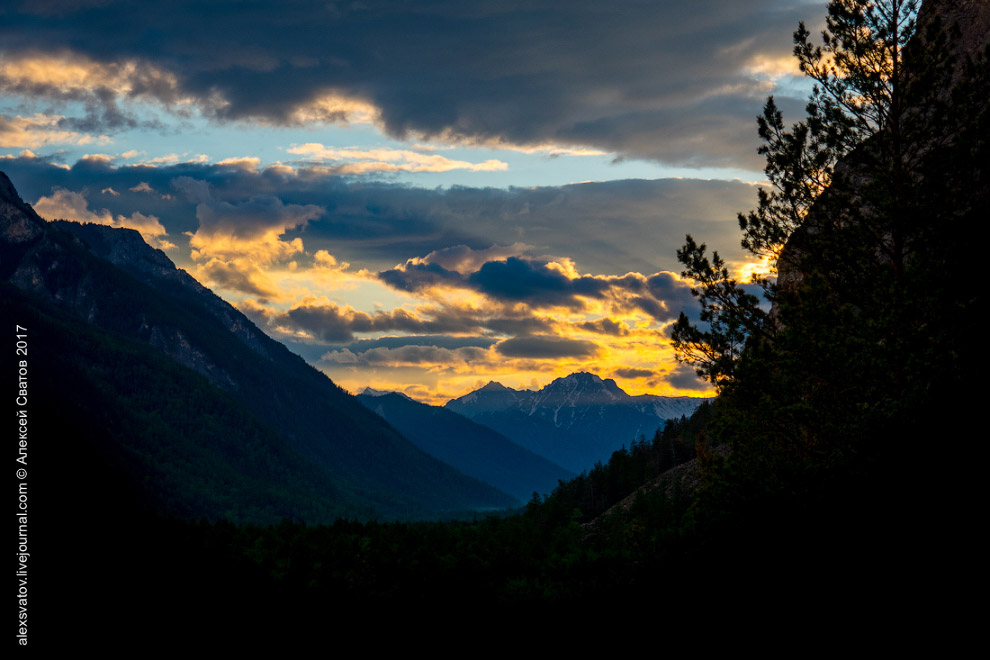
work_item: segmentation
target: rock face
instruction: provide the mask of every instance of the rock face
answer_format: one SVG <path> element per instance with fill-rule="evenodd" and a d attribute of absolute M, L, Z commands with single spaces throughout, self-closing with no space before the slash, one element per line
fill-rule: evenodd
<path fill-rule="evenodd" d="M 990 38 L 990 4 L 983 0 L 927 0 L 923 5 L 918 16 L 919 33 L 923 34 L 926 27 L 936 19 L 949 26 L 957 25 L 960 33 L 955 43 L 958 53 L 963 56 L 976 56 L 986 47 Z"/>
<path fill-rule="evenodd" d="M 985 140 L 985 136 L 961 134 L 964 124 L 979 125 L 979 120 L 968 115 L 978 111 L 985 115 L 988 56 L 990 45 L 990 4 L 984 0 L 927 0 L 919 11 L 915 36 L 905 53 L 904 90 L 905 107 L 900 114 L 896 139 L 889 130 L 873 136 L 836 165 L 831 186 L 819 198 L 802 225 L 790 238 L 782 251 L 777 265 L 779 287 L 785 293 L 796 291 L 809 269 L 803 262 L 807 254 L 826 252 L 830 246 L 821 237 L 829 231 L 841 230 L 848 234 L 883 214 L 863 200 L 870 198 L 884 159 L 891 163 L 889 142 L 900 141 L 895 148 L 903 162 L 903 186 L 910 188 L 918 185 L 940 167 L 938 159 L 953 162 L 952 143 L 961 146 L 975 165 L 962 177 L 954 174 L 961 195 L 953 196 L 947 189 L 945 200 L 963 209 L 988 197 L 988 183 L 978 156 L 974 156 L 968 144 Z M 892 227 L 860 232 L 866 239 L 875 241 L 874 258 L 896 268 L 913 248 L 910 241 L 923 245 L 928 239 L 922 231 L 897 217 L 892 220 Z M 911 66 L 931 66 L 930 56 L 944 47 L 937 43 L 940 36 L 947 38 L 948 65 L 925 72 L 913 71 Z M 974 73 L 966 66 L 980 60 L 977 86 L 971 80 L 960 83 L 961 77 Z M 909 209 L 894 211 L 895 216 L 908 216 Z M 770 316 L 776 318 L 778 310 L 775 304 Z"/>
<path fill-rule="evenodd" d="M 0 238 L 5 244 L 20 245 L 37 239 L 43 231 L 43 220 L 34 212 L 32 208 L 23 202 L 6 175 L 0 172 Z"/>

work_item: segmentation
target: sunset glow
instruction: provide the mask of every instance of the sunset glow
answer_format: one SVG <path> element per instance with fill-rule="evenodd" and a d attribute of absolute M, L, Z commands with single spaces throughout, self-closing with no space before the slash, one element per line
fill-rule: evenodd
<path fill-rule="evenodd" d="M 673 357 L 668 331 L 682 310 L 696 320 L 698 310 L 675 254 L 687 233 L 717 248 L 741 281 L 772 274 L 766 264 L 748 263 L 738 245 L 736 215 L 753 207 L 763 174 L 754 119 L 769 93 L 786 112 L 799 113 L 808 89 L 798 84 L 789 35 L 796 22 L 822 16 L 821 2 L 663 3 L 600 15 L 601 6 L 581 3 L 528 13 L 447 4 L 422 13 L 414 7 L 334 7 L 302 2 L 239 9 L 237 3 L 200 17 L 195 2 L 178 2 L 164 15 L 147 3 L 99 3 L 91 7 L 7 10 L 0 32 L 0 166 L 43 217 L 130 228 L 346 389 L 400 390 L 424 402 L 443 403 L 493 379 L 513 388 L 535 388 L 579 370 L 614 379 L 628 393 L 707 395 L 713 391 Z M 144 26 L 130 33 L 114 26 Z"/>

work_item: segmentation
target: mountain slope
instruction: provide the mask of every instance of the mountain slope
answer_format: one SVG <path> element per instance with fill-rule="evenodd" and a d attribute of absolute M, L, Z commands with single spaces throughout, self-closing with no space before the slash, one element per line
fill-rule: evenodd
<path fill-rule="evenodd" d="M 162 435 L 142 431 L 143 439 L 162 448 L 174 440 L 185 411 L 170 409 L 171 395 L 154 391 L 162 384 L 157 377 L 166 358 L 206 379 L 215 403 L 224 397 L 238 407 L 238 412 L 269 445 L 276 436 L 294 465 L 305 465 L 325 487 L 321 496 L 335 501 L 338 514 L 367 518 L 373 510 L 388 517 L 422 516 L 449 510 L 510 506 L 513 499 L 462 474 L 417 449 L 390 426 L 280 344 L 261 333 L 246 317 L 176 268 L 164 254 L 147 246 L 135 231 L 91 225 L 45 222 L 20 200 L 6 176 L 0 173 L 0 278 L 24 294 L 13 314 L 39 313 L 39 318 L 51 318 L 53 309 L 88 328 L 108 333 L 111 347 L 125 339 L 156 376 L 127 383 L 94 375 L 76 387 L 107 394 L 94 404 L 127 408 L 118 387 L 132 386 L 168 428 Z M 172 483 L 198 479 L 181 457 L 157 466 L 152 452 L 139 461 L 142 470 L 171 474 Z M 201 505 L 213 517 L 223 517 L 227 495 L 222 488 L 202 484 Z M 74 354 L 78 346 L 66 343 L 66 360 L 91 358 Z M 275 460 L 274 472 L 296 474 L 287 465 Z M 261 496 L 255 488 L 239 494 L 242 501 Z M 107 359 L 107 363 L 138 359 L 134 354 Z M 206 429 L 211 427 L 209 420 L 199 420 Z M 48 377 L 62 378 L 58 370 Z"/>
<path fill-rule="evenodd" d="M 691 414 L 705 399 L 688 397 L 663 397 L 652 395 L 631 396 L 623 391 L 610 379 L 604 380 L 590 373 L 577 373 L 555 380 L 537 392 L 512 390 L 497 383 L 491 383 L 480 389 L 447 403 L 445 407 L 499 432 L 518 444 L 576 473 L 587 470 L 598 461 L 607 461 L 612 452 L 642 436 L 650 437 L 669 419 Z"/>
<path fill-rule="evenodd" d="M 449 410 L 420 403 L 396 393 L 362 394 L 357 397 L 359 401 L 385 419 L 421 449 L 469 475 L 492 485 L 524 502 L 529 500 L 533 492 L 550 493 L 558 485 L 558 481 L 573 478 L 573 474 L 511 441 L 495 431 Z"/>

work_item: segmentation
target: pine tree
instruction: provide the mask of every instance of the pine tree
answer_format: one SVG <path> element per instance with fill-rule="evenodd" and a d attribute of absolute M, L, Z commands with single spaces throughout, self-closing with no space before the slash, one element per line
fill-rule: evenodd
<path fill-rule="evenodd" d="M 772 96 L 757 121 L 769 187 L 759 189 L 757 209 L 739 216 L 743 247 L 758 258 L 768 258 L 772 277 L 783 264 L 788 279 L 800 278 L 804 257 L 816 249 L 821 273 L 846 280 L 850 291 L 863 286 L 863 277 L 875 275 L 871 269 L 847 268 L 856 261 L 845 249 L 854 242 L 864 253 L 871 250 L 900 276 L 909 247 L 907 240 L 908 213 L 903 213 L 911 168 L 918 142 L 905 136 L 904 119 L 908 78 L 904 72 L 905 49 L 916 29 L 916 0 L 832 0 L 820 46 L 813 45 L 803 22 L 794 34 L 794 53 L 803 72 L 816 82 L 808 102 L 806 119 L 788 128 Z M 766 304 L 732 277 L 716 251 L 709 260 L 705 247 L 690 236 L 677 256 L 685 268 L 682 274 L 698 283 L 693 292 L 700 299 L 702 326 L 695 325 L 682 313 L 671 336 L 680 360 L 694 365 L 720 391 L 735 379 L 738 363 L 747 345 L 773 340 L 781 326 L 764 311 L 768 305 L 776 305 L 783 283 L 771 278 L 758 278 L 752 283 L 761 287 Z M 823 200 L 821 195 L 832 185 L 839 162 L 855 152 L 861 162 L 854 175 L 859 176 L 868 168 L 872 191 L 844 183 L 845 193 Z M 792 238 L 801 227 L 818 242 L 814 248 Z M 866 208 L 854 195 L 873 199 L 882 210 Z M 812 208 L 817 209 L 814 229 L 805 226 Z M 862 234 L 852 242 L 849 227 Z M 837 229 L 843 229 L 841 238 L 831 242 Z M 852 210 L 870 219 L 850 217 Z M 915 68 L 932 74 L 933 66 Z M 858 148 L 867 141 L 870 149 Z"/>
<path fill-rule="evenodd" d="M 816 81 L 805 120 L 787 129 L 771 98 L 758 122 L 771 186 L 760 194 L 757 209 L 740 218 L 744 246 L 757 256 L 770 258 L 778 276 L 757 281 L 765 293 L 762 301 L 731 277 L 723 261 L 689 236 L 678 256 L 696 285 L 703 325 L 693 325 L 683 313 L 671 333 L 680 360 L 691 363 L 715 385 L 724 400 L 716 425 L 722 441 L 746 445 L 765 474 L 813 470 L 836 475 L 837 466 L 878 460 L 892 445 L 934 424 L 931 414 L 974 385 L 978 328 L 975 320 L 982 305 L 980 260 L 966 257 L 976 227 L 990 216 L 990 187 L 986 165 L 990 160 L 990 72 L 986 52 L 954 54 L 960 31 L 938 19 L 955 0 L 943 0 L 940 11 L 929 10 L 917 28 L 912 2 L 832 0 L 822 46 L 812 46 L 803 24 L 795 34 L 795 53 L 804 71 Z"/>
<path fill-rule="evenodd" d="M 713 464 L 695 510 L 704 547 L 753 549 L 736 564 L 781 575 L 784 583 L 826 575 L 819 586 L 900 583 L 904 574 L 939 570 L 968 544 L 965 534 L 978 514 L 966 484 L 981 484 L 982 475 L 965 473 L 978 463 L 941 453 L 948 445 L 970 451 L 966 439 L 978 425 L 974 400 L 982 394 L 979 311 L 984 309 L 983 262 L 969 244 L 990 215 L 990 46 L 976 54 L 971 44 L 990 37 L 965 24 L 960 32 L 937 17 L 983 13 L 980 25 L 990 25 L 990 8 L 961 0 L 928 1 L 914 25 L 909 2 L 833 0 L 820 55 L 802 26 L 794 36 L 801 67 L 819 83 L 809 102 L 807 119 L 787 129 L 771 99 L 759 123 L 771 188 L 760 196 L 758 208 L 740 219 L 746 249 L 771 259 L 779 277 L 761 282 L 772 309 L 766 313 L 729 274 L 723 262 L 689 237 L 679 254 L 687 275 L 695 279 L 707 327 L 695 327 L 682 315 L 672 335 L 683 360 L 694 363 L 721 391 L 707 432 L 732 448 L 731 455 Z M 965 44 L 969 51 L 953 55 L 955 44 Z M 926 527 L 926 521 L 937 521 L 938 533 Z"/>

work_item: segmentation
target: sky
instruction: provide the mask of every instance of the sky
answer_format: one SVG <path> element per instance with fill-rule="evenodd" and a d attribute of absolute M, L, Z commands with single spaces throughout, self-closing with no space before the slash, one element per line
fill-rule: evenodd
<path fill-rule="evenodd" d="M 675 255 L 688 233 L 718 251 L 741 277 L 759 266 L 740 247 L 737 214 L 753 208 L 764 176 L 755 119 L 770 94 L 790 122 L 800 119 L 810 89 L 792 58 L 792 33 L 803 20 L 813 32 L 824 22 L 824 3 L 803 0 L 433 1 L 337 2 L 32 0 L 0 4 L 0 168 L 41 216 L 130 228 L 351 393 L 368 387 L 400 391 L 427 403 L 442 403 L 493 380 L 514 388 L 537 388 L 577 370 L 612 378 L 629 394 L 710 395 L 712 391 L 670 348 L 669 329 L 682 310 L 696 320 L 699 309 Z"/>

